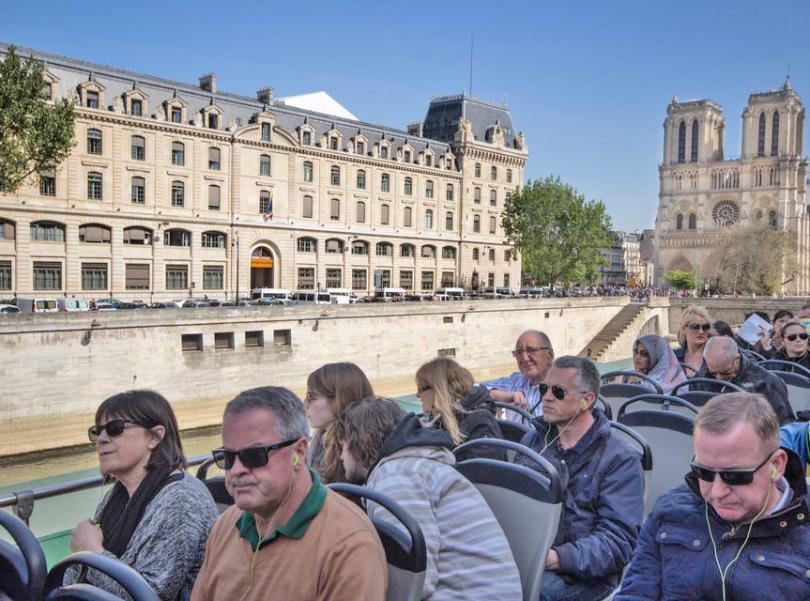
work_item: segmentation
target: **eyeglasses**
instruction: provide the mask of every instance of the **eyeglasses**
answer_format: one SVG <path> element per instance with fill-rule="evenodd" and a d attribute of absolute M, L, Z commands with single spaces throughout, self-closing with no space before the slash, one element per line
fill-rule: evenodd
<path fill-rule="evenodd" d="M 730 368 L 726 370 L 722 371 L 709 371 L 710 375 L 715 378 L 730 377 L 736 375 L 738 368 L 737 364 L 740 359 L 740 355 L 737 356 L 732 363 Z"/>
<path fill-rule="evenodd" d="M 552 385 L 550 386 L 544 382 L 539 383 L 539 389 L 541 397 L 545 396 L 548 390 L 550 389 L 554 397 L 555 397 L 559 400 L 563 400 L 569 391 L 565 387 L 558 385 Z M 579 392 L 584 393 L 589 392 L 584 390 L 580 390 Z"/>
<path fill-rule="evenodd" d="M 704 324 L 692 323 L 688 325 L 688 329 L 695 331 L 701 330 L 704 332 L 708 332 L 711 328 L 711 324 Z"/>
<path fill-rule="evenodd" d="M 516 358 L 520 357 L 524 352 L 528 355 L 533 355 L 543 350 L 549 350 L 551 347 L 527 347 L 523 348 L 518 348 L 511 352 L 512 356 Z"/>
<path fill-rule="evenodd" d="M 273 445 L 249 447 L 237 451 L 224 448 L 214 449 L 212 455 L 217 466 L 224 470 L 228 470 L 233 467 L 236 457 L 238 457 L 243 466 L 248 469 L 256 469 L 265 466 L 269 460 L 269 454 L 274 451 L 291 445 L 301 438 L 293 438 Z"/>
<path fill-rule="evenodd" d="M 121 419 L 113 419 L 105 424 L 92 426 L 88 430 L 88 435 L 91 442 L 96 443 L 101 433 L 106 431 L 109 437 L 116 437 L 121 435 L 128 425 L 147 427 L 137 422 Z"/>
<path fill-rule="evenodd" d="M 650 356 L 648 351 L 644 349 L 637 348 L 634 352 L 634 354 L 644 358 L 649 358 Z"/>
<path fill-rule="evenodd" d="M 424 392 L 432 389 L 432 386 L 428 385 L 422 385 L 417 387 L 417 391 L 418 393 L 422 393 Z"/>
<path fill-rule="evenodd" d="M 808 334 L 806 333 L 800 333 L 796 334 L 791 334 L 784 337 L 789 341 L 793 342 L 794 341 L 798 338 L 804 341 L 808 339 Z"/>
<path fill-rule="evenodd" d="M 694 460 L 694 456 L 690 463 L 691 471 L 697 478 L 706 482 L 713 482 L 717 474 L 724 483 L 731 486 L 739 486 L 751 484 L 755 473 L 769 461 L 774 452 L 770 452 L 764 461 L 754 468 L 749 470 L 713 470 L 697 464 Z"/>

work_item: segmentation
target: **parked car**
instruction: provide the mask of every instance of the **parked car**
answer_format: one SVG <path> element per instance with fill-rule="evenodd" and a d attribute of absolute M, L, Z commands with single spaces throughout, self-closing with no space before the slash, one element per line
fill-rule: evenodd
<path fill-rule="evenodd" d="M 154 302 L 148 307 L 151 309 L 177 309 L 178 307 L 177 303 L 173 302 Z"/>
<path fill-rule="evenodd" d="M 75 312 L 84 312 L 89 311 L 89 302 L 83 299 L 67 298 L 60 298 L 56 300 L 60 311 Z"/>
<path fill-rule="evenodd" d="M 20 309 L 16 306 L 11 304 L 0 304 L 0 313 L 19 313 Z"/>
<path fill-rule="evenodd" d="M 122 303 L 115 301 L 105 300 L 95 301 L 95 305 L 94 309 L 98 311 L 113 311 L 118 310 Z"/>

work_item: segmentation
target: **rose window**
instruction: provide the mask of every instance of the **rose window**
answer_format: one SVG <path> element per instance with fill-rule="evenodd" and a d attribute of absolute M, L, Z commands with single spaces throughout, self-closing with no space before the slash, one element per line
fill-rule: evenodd
<path fill-rule="evenodd" d="M 718 226 L 722 227 L 729 226 L 737 222 L 739 218 L 740 212 L 738 205 L 734 201 L 724 200 L 715 205 L 712 214 L 713 219 Z"/>

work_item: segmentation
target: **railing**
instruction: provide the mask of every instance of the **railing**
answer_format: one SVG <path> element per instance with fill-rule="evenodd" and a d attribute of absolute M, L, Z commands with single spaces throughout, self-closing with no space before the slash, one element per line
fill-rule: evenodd
<path fill-rule="evenodd" d="M 15 515 L 28 524 L 34 509 L 35 501 L 94 488 L 105 484 L 102 475 L 70 482 L 46 486 L 40 488 L 17 491 L 0 497 L 0 508 L 11 507 Z M 210 454 L 192 457 L 188 461 L 188 467 L 198 466 L 211 458 Z"/>

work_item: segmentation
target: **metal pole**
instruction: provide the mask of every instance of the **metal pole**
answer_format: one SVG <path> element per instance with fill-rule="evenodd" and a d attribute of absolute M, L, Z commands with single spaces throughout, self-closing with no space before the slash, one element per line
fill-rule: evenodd
<path fill-rule="evenodd" d="M 235 236 L 236 246 L 236 255 L 235 259 L 236 265 L 236 305 L 239 306 L 239 276 L 240 272 L 239 265 L 239 242 L 238 231 Z"/>

